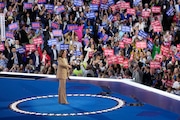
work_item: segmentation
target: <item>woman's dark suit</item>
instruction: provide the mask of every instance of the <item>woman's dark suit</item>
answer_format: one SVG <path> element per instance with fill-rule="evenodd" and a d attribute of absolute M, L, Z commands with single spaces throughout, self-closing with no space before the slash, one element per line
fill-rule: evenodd
<path fill-rule="evenodd" d="M 69 71 L 68 62 L 66 58 L 59 57 L 58 60 L 58 65 L 56 77 L 59 79 L 59 84 L 60 82 L 58 91 L 59 99 L 58 97 L 59 103 L 64 104 L 68 104 L 66 97 L 66 80 L 69 76 Z"/>

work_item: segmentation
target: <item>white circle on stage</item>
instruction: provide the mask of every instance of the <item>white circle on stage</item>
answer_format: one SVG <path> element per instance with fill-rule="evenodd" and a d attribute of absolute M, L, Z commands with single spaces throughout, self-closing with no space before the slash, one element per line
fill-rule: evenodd
<path fill-rule="evenodd" d="M 74 96 L 75 97 L 79 97 L 77 96 L 84 97 L 93 97 L 109 99 L 116 101 L 117 103 L 116 105 L 110 108 L 106 109 L 104 109 L 96 111 L 85 112 L 69 113 L 49 113 L 33 112 L 22 110 L 19 108 L 18 107 L 19 104 L 28 101 L 40 99 L 46 99 L 56 97 L 58 97 L 58 95 L 54 95 L 40 96 L 32 97 L 19 100 L 11 104 L 10 103 L 10 108 L 14 111 L 19 113 L 32 115 L 43 116 L 79 116 L 86 115 L 99 114 L 108 112 L 116 110 L 124 106 L 125 102 L 122 100 L 118 98 L 110 96 L 99 95 L 89 94 L 67 94 L 68 97 Z"/>

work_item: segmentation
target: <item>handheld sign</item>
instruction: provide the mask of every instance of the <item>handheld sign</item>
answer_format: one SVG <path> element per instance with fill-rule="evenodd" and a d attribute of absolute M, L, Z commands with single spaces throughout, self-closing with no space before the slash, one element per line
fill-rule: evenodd
<path fill-rule="evenodd" d="M 74 0 L 74 6 L 75 6 L 79 7 L 83 5 L 83 1 L 81 0 Z"/>
<path fill-rule="evenodd" d="M 131 32 L 131 27 L 129 26 L 122 26 L 121 31 L 124 32 Z"/>
<path fill-rule="evenodd" d="M 136 48 L 138 48 L 142 49 L 147 48 L 147 44 L 146 41 L 139 41 L 141 42 L 136 42 Z"/>
<path fill-rule="evenodd" d="M 46 3 L 46 0 L 38 0 L 38 4 L 42 4 Z"/>
<path fill-rule="evenodd" d="M 5 3 L 4 2 L 0 2 L 0 7 L 2 10 L 5 6 Z"/>
<path fill-rule="evenodd" d="M 26 51 L 24 47 L 22 47 L 15 50 L 21 54 L 25 53 Z"/>
<path fill-rule="evenodd" d="M 56 10 L 57 13 L 61 13 L 65 11 L 65 9 L 63 5 L 59 6 Z"/>
<path fill-rule="evenodd" d="M 78 25 L 74 24 L 70 24 L 68 25 L 67 26 L 67 30 L 72 31 L 73 30 L 77 30 L 78 29 Z"/>
<path fill-rule="evenodd" d="M 62 30 L 52 30 L 53 36 L 62 36 Z"/>
<path fill-rule="evenodd" d="M 110 49 L 104 49 L 104 55 L 107 56 L 113 56 L 114 54 L 114 50 Z"/>
<path fill-rule="evenodd" d="M 69 44 L 61 44 L 60 47 L 61 50 L 68 50 L 69 48 Z"/>
<path fill-rule="evenodd" d="M 8 25 L 9 30 L 17 30 L 19 27 L 17 22 L 13 23 Z"/>
<path fill-rule="evenodd" d="M 57 22 L 52 22 L 51 25 L 52 28 L 57 29 L 59 28 L 59 26 Z"/>
<path fill-rule="evenodd" d="M 10 38 L 13 39 L 14 38 L 14 34 L 11 32 L 6 32 L 6 38 Z"/>
<path fill-rule="evenodd" d="M 161 67 L 161 66 L 160 62 L 155 61 L 151 61 L 150 64 L 150 68 L 156 69 Z"/>
<path fill-rule="evenodd" d="M 161 7 L 159 7 L 153 6 L 151 9 L 152 13 L 160 13 L 161 11 Z"/>
<path fill-rule="evenodd" d="M 40 27 L 40 23 L 38 22 L 32 22 L 32 28 L 35 29 L 39 29 Z"/>
<path fill-rule="evenodd" d="M 39 38 L 34 38 L 33 41 L 33 43 L 37 45 L 38 44 L 42 44 L 43 42 L 43 41 L 42 37 L 37 37 Z"/>
<path fill-rule="evenodd" d="M 82 52 L 80 51 L 74 51 L 74 56 L 78 56 L 82 55 Z"/>
<path fill-rule="evenodd" d="M 93 11 L 98 11 L 98 8 L 99 6 L 95 4 L 90 4 L 90 10 Z"/>
<path fill-rule="evenodd" d="M 26 46 L 25 44 L 26 51 L 32 51 L 36 50 L 36 48 L 35 44 L 27 44 Z"/>
<path fill-rule="evenodd" d="M 141 30 L 139 30 L 138 35 L 139 36 L 144 37 L 142 38 L 147 38 L 148 36 L 149 35 L 145 32 Z"/>
<path fill-rule="evenodd" d="M 48 39 L 48 44 L 49 46 L 56 45 L 58 43 L 57 39 L 50 39 L 49 41 Z"/>
<path fill-rule="evenodd" d="M 24 4 L 24 9 L 32 9 L 32 3 L 24 3 L 23 6 Z"/>

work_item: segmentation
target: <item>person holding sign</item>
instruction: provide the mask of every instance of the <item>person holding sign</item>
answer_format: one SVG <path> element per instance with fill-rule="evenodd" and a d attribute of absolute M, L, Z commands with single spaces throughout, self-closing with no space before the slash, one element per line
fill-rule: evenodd
<path fill-rule="evenodd" d="M 68 104 L 66 96 L 66 78 L 67 80 L 69 76 L 69 72 L 72 67 L 68 64 L 68 61 L 66 57 L 67 56 L 67 52 L 66 50 L 62 50 L 59 52 L 58 65 L 56 77 L 57 78 L 59 79 L 59 86 L 58 93 L 59 97 L 58 98 L 58 102 L 61 104 Z"/>

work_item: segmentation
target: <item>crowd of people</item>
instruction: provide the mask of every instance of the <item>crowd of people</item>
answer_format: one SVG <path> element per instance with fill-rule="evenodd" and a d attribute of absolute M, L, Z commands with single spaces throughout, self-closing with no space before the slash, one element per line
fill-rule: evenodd
<path fill-rule="evenodd" d="M 0 47 L 0 71 L 48 74 L 56 74 L 58 62 L 57 62 L 59 50 L 68 50 L 68 60 L 72 67 L 71 71 L 71 75 L 78 76 L 120 79 L 123 78 L 133 78 L 137 82 L 143 84 L 175 94 L 180 95 L 180 11 L 180 0 L 118 0 L 120 1 L 112 0 L 0 0 L 0 13 L 5 13 L 5 28 L 6 34 L 4 39 L 1 39 Z"/>

